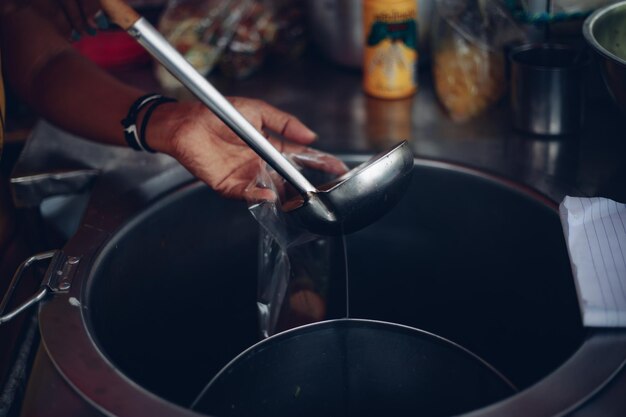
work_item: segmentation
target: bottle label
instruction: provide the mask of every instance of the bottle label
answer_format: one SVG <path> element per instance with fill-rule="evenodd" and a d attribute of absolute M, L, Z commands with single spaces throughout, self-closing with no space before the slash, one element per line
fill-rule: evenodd
<path fill-rule="evenodd" d="M 417 62 L 418 58 L 417 45 L 417 19 L 416 2 L 412 0 L 391 5 L 381 4 L 372 1 L 365 2 L 364 13 L 365 42 L 364 59 L 364 88 L 366 92 L 374 96 L 385 98 L 396 98 L 405 97 L 414 93 L 417 86 Z"/>

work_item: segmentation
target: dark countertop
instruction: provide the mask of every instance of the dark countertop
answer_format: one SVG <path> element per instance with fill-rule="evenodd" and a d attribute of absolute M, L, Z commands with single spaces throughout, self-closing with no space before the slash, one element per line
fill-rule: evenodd
<path fill-rule="evenodd" d="M 477 118 L 465 123 L 455 123 L 448 118 L 437 102 L 429 72 L 421 70 L 419 91 L 413 98 L 394 101 L 379 100 L 366 96 L 361 90 L 361 75 L 359 71 L 338 67 L 312 53 L 294 62 L 268 65 L 248 79 L 236 81 L 217 75 L 209 77 L 215 86 L 224 94 L 259 98 L 296 115 L 319 134 L 318 149 L 335 153 L 370 153 L 387 148 L 399 140 L 407 139 L 417 157 L 456 162 L 503 176 L 535 188 L 558 202 L 566 195 L 602 196 L 625 202 L 626 196 L 626 139 L 622 126 L 624 118 L 607 96 L 596 69 L 590 70 L 588 83 L 589 88 L 586 123 L 578 136 L 553 138 L 534 137 L 513 131 L 507 98 Z M 14 172 L 14 181 L 21 178 L 21 184 L 30 184 L 34 174 L 75 171 L 79 167 L 91 178 L 95 170 L 121 176 L 126 169 L 136 169 L 138 160 L 144 165 L 154 157 L 119 148 L 114 149 L 81 141 L 77 146 L 76 139 L 47 125 L 35 130 Z M 152 90 L 158 88 L 150 67 L 118 72 L 119 78 Z M 51 144 L 50 135 L 56 136 L 55 144 Z M 49 157 L 52 146 L 54 157 Z"/>

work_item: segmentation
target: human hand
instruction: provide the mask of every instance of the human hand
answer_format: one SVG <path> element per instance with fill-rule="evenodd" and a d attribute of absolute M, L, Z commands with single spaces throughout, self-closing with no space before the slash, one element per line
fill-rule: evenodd
<path fill-rule="evenodd" d="M 246 189 L 263 167 L 264 162 L 245 143 L 208 109 L 199 102 L 164 103 L 156 109 L 146 129 L 146 140 L 151 148 L 172 155 L 191 172 L 221 194 L 230 198 L 257 200 L 271 200 L 275 198 L 272 191 L 264 188 Z M 279 110 L 263 101 L 243 98 L 228 98 L 234 107 L 281 152 L 290 154 L 315 153 L 308 146 L 317 136 L 295 117 Z M 333 157 L 328 156 L 315 160 L 310 166 L 337 175 L 343 174 L 347 169 L 341 161 Z M 270 137 L 271 132 L 277 133 L 287 140 L 281 141 Z"/>

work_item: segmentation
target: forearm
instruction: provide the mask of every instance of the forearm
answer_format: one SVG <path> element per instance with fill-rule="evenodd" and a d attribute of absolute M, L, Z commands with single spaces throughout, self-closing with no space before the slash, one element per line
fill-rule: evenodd
<path fill-rule="evenodd" d="M 77 53 L 71 45 L 62 38 L 51 24 L 28 8 L 23 8 L 1 17 L 3 65 L 10 84 L 17 94 L 43 117 L 62 128 L 84 137 L 111 144 L 124 145 L 125 141 L 120 121 L 125 117 L 133 101 L 142 94 L 142 91 L 120 82 Z"/>

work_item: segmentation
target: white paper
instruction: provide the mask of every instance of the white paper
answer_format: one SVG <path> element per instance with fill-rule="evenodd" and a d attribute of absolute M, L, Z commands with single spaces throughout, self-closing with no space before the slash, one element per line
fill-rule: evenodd
<path fill-rule="evenodd" d="M 626 327 L 626 205 L 604 198 L 580 198 L 567 196 L 560 205 L 560 214 L 574 276 L 584 325 L 590 327 Z"/>

